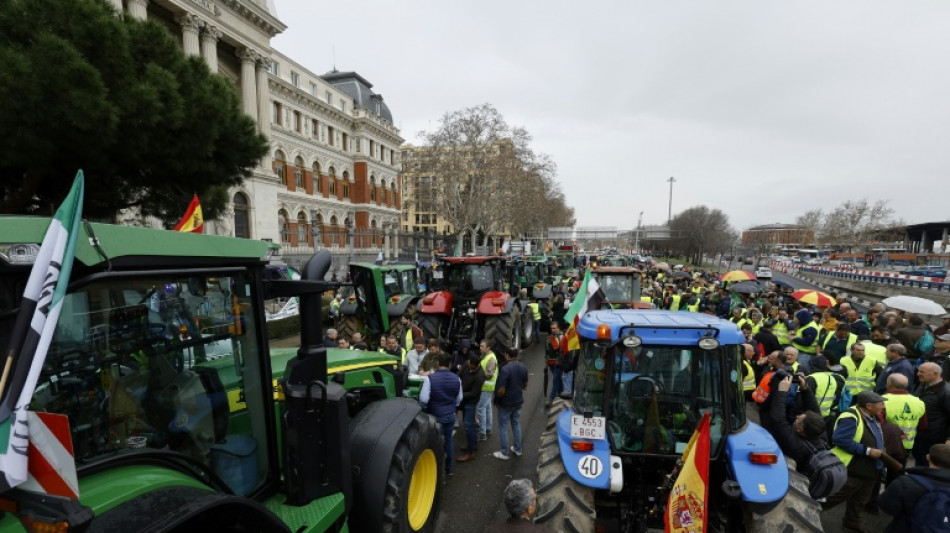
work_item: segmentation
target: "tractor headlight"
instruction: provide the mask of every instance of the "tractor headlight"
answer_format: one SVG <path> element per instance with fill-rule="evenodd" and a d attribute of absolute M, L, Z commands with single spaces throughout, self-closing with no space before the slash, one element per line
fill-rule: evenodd
<path fill-rule="evenodd" d="M 641 346 L 643 341 L 639 336 L 635 335 L 629 335 L 624 337 L 622 341 L 625 346 L 629 348 L 635 348 Z"/>
<path fill-rule="evenodd" d="M 39 244 L 30 243 L 18 243 L 0 246 L 0 258 L 10 264 L 34 264 L 40 248 Z"/>
<path fill-rule="evenodd" d="M 704 350 L 712 350 L 718 348 L 720 344 L 716 338 L 712 337 L 703 337 L 699 339 L 698 344 L 699 347 Z"/>

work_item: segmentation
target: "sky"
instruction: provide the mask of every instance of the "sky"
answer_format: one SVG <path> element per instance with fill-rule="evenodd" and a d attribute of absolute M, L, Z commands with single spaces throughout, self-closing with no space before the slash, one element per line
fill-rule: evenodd
<path fill-rule="evenodd" d="M 557 178 L 580 226 L 636 227 L 641 213 L 643 225 L 664 224 L 668 217 L 672 176 L 672 214 L 700 205 L 721 209 L 739 231 L 759 224 L 792 223 L 809 209 L 831 210 L 848 200 L 888 200 L 897 220 L 914 223 L 950 220 L 950 1 L 807 0 L 789 1 L 682 0 L 569 2 L 556 0 L 461 1 L 369 0 L 357 3 L 310 0 L 271 0 L 287 29 L 271 41 L 273 47 L 319 75 L 333 69 L 359 72 L 384 97 L 406 142 L 421 144 L 421 131 L 433 131 L 444 114 L 489 102 L 512 124 L 528 129 L 535 151 L 550 155 L 557 165 Z"/>

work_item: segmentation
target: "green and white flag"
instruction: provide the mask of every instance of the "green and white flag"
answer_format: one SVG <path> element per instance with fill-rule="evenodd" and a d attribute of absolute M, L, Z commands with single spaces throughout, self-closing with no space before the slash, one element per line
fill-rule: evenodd
<path fill-rule="evenodd" d="M 69 193 L 55 214 L 45 235 L 27 283 L 9 343 L 6 348 L 0 385 L 0 478 L 0 493 L 18 485 L 27 479 L 29 434 L 27 412 L 59 317 L 71 272 L 80 225 L 84 191 L 84 177 L 80 169 Z"/>

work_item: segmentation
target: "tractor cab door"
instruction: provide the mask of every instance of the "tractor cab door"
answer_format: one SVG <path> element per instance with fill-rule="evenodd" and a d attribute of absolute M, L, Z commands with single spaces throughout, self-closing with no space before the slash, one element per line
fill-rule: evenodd
<path fill-rule="evenodd" d="M 385 332 L 389 330 L 389 318 L 385 310 L 386 295 L 382 278 L 378 275 L 380 271 L 357 265 L 351 263 L 350 268 L 351 280 L 357 303 L 360 309 L 364 311 L 364 315 L 371 331 Z"/>

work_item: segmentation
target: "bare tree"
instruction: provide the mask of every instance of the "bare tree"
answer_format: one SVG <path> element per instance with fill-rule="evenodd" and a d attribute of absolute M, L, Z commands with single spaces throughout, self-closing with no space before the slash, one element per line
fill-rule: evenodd
<path fill-rule="evenodd" d="M 822 233 L 828 242 L 839 247 L 847 248 L 850 253 L 865 246 L 877 235 L 894 226 L 897 222 L 893 221 L 894 210 L 888 206 L 889 200 L 880 200 L 872 204 L 866 199 L 855 201 L 847 201 L 828 213 L 822 226 Z"/>
<path fill-rule="evenodd" d="M 736 237 L 736 233 L 729 223 L 728 216 L 719 209 L 711 209 L 704 205 L 690 208 L 676 215 L 670 222 L 671 233 L 678 236 L 673 241 L 673 247 L 692 260 L 694 264 L 701 265 L 703 255 L 729 250 Z"/>

